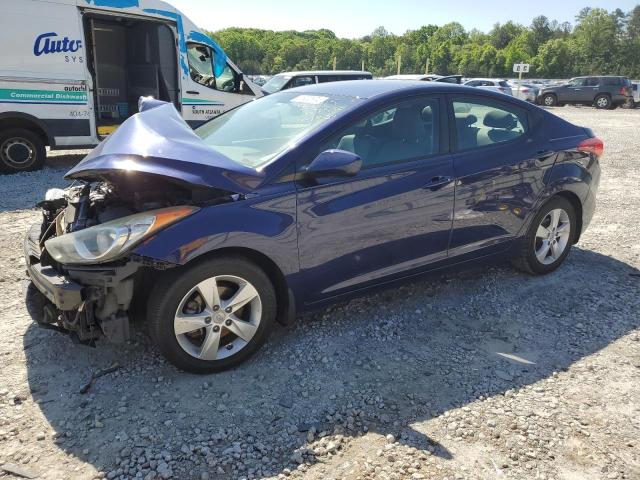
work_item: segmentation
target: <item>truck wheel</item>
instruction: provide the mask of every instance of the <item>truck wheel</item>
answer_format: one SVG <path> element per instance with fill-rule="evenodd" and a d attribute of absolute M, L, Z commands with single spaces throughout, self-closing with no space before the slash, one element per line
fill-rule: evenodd
<path fill-rule="evenodd" d="M 256 352 L 266 339 L 273 328 L 276 315 L 276 296 L 274 288 L 267 275 L 256 265 L 239 256 L 208 259 L 189 268 L 181 268 L 171 271 L 158 282 L 149 296 L 147 307 L 149 333 L 166 359 L 179 368 L 194 373 L 208 373 L 225 370 L 240 363 Z"/>
<path fill-rule="evenodd" d="M 557 105 L 558 103 L 557 98 L 555 95 L 551 94 L 546 94 L 542 97 L 541 101 L 542 105 L 546 106 L 547 107 L 552 107 Z"/>
<path fill-rule="evenodd" d="M 6 173 L 13 173 L 38 170 L 42 168 L 44 164 L 46 156 L 46 149 L 43 141 L 35 132 L 25 129 L 9 129 L 0 133 L 0 171 Z"/>
<path fill-rule="evenodd" d="M 595 98 L 594 103 L 597 109 L 611 109 L 612 105 L 612 103 L 611 99 L 608 95 L 602 94 L 600 95 L 599 95 Z"/>

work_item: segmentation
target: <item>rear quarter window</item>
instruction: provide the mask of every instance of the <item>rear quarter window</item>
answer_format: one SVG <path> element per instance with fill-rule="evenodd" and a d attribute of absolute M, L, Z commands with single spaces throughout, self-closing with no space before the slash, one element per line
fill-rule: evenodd
<path fill-rule="evenodd" d="M 618 86 L 622 85 L 622 79 L 617 77 L 610 77 L 608 78 L 604 78 L 603 80 L 603 84 L 607 86 Z"/>
<path fill-rule="evenodd" d="M 504 81 L 500 81 L 499 84 L 499 86 L 504 87 L 509 87 L 509 86 L 508 82 Z"/>
<path fill-rule="evenodd" d="M 497 101 L 489 98 L 469 96 L 455 96 L 452 103 L 455 120 L 456 150 L 462 151 L 480 148 L 491 145 L 513 141 L 523 136 L 528 132 L 530 127 L 529 116 L 527 110 L 507 102 Z"/>

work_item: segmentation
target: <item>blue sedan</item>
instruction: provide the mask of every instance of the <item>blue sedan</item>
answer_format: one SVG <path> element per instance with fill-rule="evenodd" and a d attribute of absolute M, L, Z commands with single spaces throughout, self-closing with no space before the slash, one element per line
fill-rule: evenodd
<path fill-rule="evenodd" d="M 146 318 L 149 332 L 166 358 L 181 369 L 194 372 L 218 371 L 238 364 L 261 347 L 277 321 L 291 323 L 298 313 L 407 277 L 477 260 L 510 258 L 518 269 L 537 276 L 558 269 L 593 217 L 603 144 L 590 130 L 574 125 L 538 107 L 496 93 L 441 83 L 390 81 L 353 81 L 315 85 L 274 94 L 227 112 L 192 132 L 171 104 L 141 99 L 140 111 L 66 175 L 79 181 L 68 189 L 50 191 L 41 203 L 44 221 L 31 229 L 24 242 L 28 271 L 43 309 L 37 320 L 41 325 L 70 333 L 84 344 L 103 338 L 119 343 L 128 339 L 131 321 Z"/>

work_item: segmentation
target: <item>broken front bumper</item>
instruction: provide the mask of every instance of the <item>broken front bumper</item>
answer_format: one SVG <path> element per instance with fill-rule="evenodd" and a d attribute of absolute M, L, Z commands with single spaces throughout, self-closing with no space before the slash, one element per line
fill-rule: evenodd
<path fill-rule="evenodd" d="M 29 231 L 24 240 L 24 250 L 28 275 L 33 284 L 57 310 L 57 315 L 44 315 L 45 323 L 57 323 L 63 329 L 76 333 L 81 341 L 91 341 L 104 335 L 113 342 L 121 342 L 129 339 L 129 318 L 128 313 L 132 301 L 134 288 L 134 278 L 142 264 L 130 260 L 120 265 L 97 266 L 65 266 L 65 274 L 50 266 L 42 266 L 40 262 L 41 251 L 39 242 L 40 226 L 35 224 Z"/>

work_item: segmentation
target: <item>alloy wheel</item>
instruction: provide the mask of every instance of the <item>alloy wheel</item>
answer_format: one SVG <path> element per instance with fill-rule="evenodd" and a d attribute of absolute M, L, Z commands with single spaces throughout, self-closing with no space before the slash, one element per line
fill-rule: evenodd
<path fill-rule="evenodd" d="M 609 105 L 609 100 L 605 97 L 601 97 L 597 99 L 596 103 L 598 107 L 603 108 L 607 108 Z"/>
<path fill-rule="evenodd" d="M 571 225 L 569 215 L 564 209 L 558 208 L 548 212 L 539 225 L 535 237 L 535 255 L 539 262 L 545 265 L 550 265 L 557 261 L 565 251 L 569 243 L 571 232 Z"/>
<path fill-rule="evenodd" d="M 174 318 L 174 332 L 179 345 L 188 354 L 201 360 L 211 361 L 224 359 L 244 349 L 255 335 L 262 318 L 262 301 L 257 290 L 249 281 L 236 276 L 222 275 L 209 278 L 199 283 L 188 292 L 180 302 Z"/>

